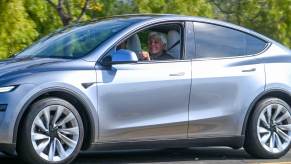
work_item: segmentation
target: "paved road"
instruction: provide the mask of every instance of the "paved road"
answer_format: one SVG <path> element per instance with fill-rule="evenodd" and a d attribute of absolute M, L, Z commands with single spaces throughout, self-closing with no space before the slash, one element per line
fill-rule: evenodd
<path fill-rule="evenodd" d="M 152 163 L 157 164 L 188 164 L 192 163 L 199 164 L 225 164 L 223 163 L 232 164 L 245 164 L 243 163 L 252 164 L 291 164 L 291 151 L 287 155 L 280 159 L 274 160 L 263 160 L 251 158 L 243 149 L 235 150 L 228 148 L 192 148 L 190 149 L 181 149 L 159 150 L 146 150 L 126 151 L 104 152 L 84 152 L 80 154 L 74 162 L 74 164 L 122 164 L 126 163 L 131 164 L 148 164 Z M 15 157 L 11 157 L 0 155 L 0 164 L 11 164 L 22 163 L 22 161 Z"/>

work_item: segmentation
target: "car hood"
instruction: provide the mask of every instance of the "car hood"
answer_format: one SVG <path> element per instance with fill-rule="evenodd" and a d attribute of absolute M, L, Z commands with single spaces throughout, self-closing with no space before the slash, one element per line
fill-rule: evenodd
<path fill-rule="evenodd" d="M 63 62 L 69 60 L 67 59 L 46 58 L 11 58 L 11 59 L 0 61 L 0 77 L 2 77 L 8 74 L 9 74 L 21 71 L 26 71 L 27 69 L 31 69 L 37 67 L 53 63 Z"/>

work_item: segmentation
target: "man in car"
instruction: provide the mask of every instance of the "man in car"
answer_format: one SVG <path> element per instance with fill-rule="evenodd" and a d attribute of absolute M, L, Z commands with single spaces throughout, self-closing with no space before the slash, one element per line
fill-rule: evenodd
<path fill-rule="evenodd" d="M 148 46 L 149 52 L 145 51 L 141 51 L 140 54 L 139 54 L 142 60 L 165 60 L 174 59 L 172 56 L 166 53 L 167 42 L 166 35 L 162 33 L 158 32 L 152 32 L 149 34 L 148 41 Z"/>

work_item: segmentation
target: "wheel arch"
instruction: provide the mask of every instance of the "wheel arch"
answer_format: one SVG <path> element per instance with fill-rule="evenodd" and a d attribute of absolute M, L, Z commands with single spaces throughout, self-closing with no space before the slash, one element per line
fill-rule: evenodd
<path fill-rule="evenodd" d="M 87 121 L 83 121 L 84 127 L 84 141 L 82 146 L 82 150 L 87 149 L 90 147 L 91 143 L 93 143 L 96 135 L 95 124 L 94 118 L 91 111 L 94 110 L 90 108 L 92 108 L 86 100 L 79 94 L 75 92 L 68 89 L 62 88 L 50 88 L 41 91 L 35 94 L 25 103 L 17 117 L 13 133 L 13 143 L 17 143 L 17 142 L 19 135 L 19 130 L 23 121 L 25 117 L 28 112 L 30 105 L 34 103 L 34 102 L 47 97 L 55 97 L 63 99 L 69 102 L 76 107 L 81 116 L 82 120 L 89 120 Z"/>
<path fill-rule="evenodd" d="M 291 93 L 290 93 L 287 91 L 280 89 L 271 89 L 266 91 L 265 91 L 256 97 L 249 107 L 243 123 L 242 134 L 242 135 L 246 135 L 247 128 L 250 121 L 251 116 L 254 111 L 257 104 L 262 100 L 266 98 L 272 97 L 279 98 L 283 100 L 291 107 Z"/>

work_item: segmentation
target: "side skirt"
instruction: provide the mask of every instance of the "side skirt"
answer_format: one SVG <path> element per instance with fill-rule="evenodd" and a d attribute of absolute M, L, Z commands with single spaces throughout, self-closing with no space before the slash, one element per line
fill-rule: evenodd
<path fill-rule="evenodd" d="M 92 144 L 89 150 L 119 150 L 138 149 L 149 149 L 170 148 L 176 148 L 197 147 L 219 146 L 233 147 L 231 148 L 237 149 L 243 147 L 244 141 L 245 136 L 234 136 L 230 137 L 226 137 L 208 138 L 198 138 L 180 139 L 158 140 L 133 141 L 111 142 L 101 142 Z"/>
<path fill-rule="evenodd" d="M 1 151 L 8 155 L 14 156 L 15 154 L 16 156 L 16 144 L 4 144 L 0 143 L 0 153 Z"/>

